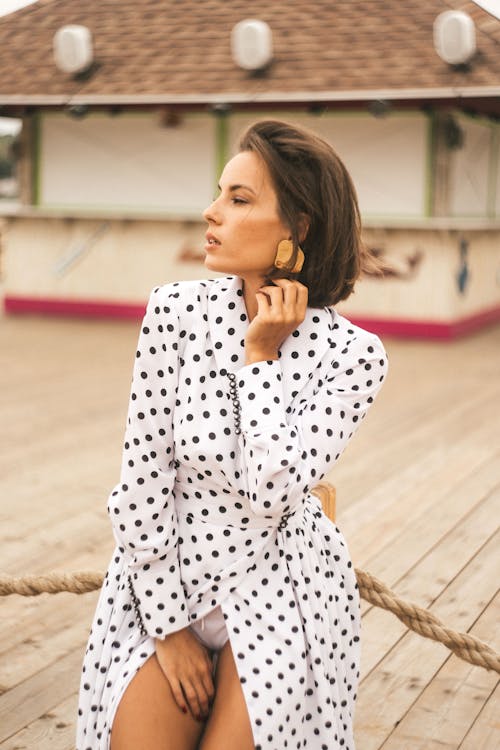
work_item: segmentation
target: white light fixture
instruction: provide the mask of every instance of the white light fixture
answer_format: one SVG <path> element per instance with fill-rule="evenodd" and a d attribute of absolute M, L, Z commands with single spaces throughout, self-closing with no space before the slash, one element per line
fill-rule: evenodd
<path fill-rule="evenodd" d="M 66 25 L 58 30 L 55 34 L 53 40 L 53 48 L 55 61 L 58 68 L 66 73 L 77 74 L 89 68 L 93 61 L 93 53 L 91 32 L 86 26 L 78 25 Z"/>
<path fill-rule="evenodd" d="M 237 65 L 246 70 L 254 71 L 262 69 L 269 64 L 273 55 L 272 32 L 269 26 L 266 22 L 256 19 L 245 19 L 236 24 L 232 29 L 231 38 L 231 48 L 233 58 Z"/>
<path fill-rule="evenodd" d="M 476 35 L 474 22 L 468 14 L 462 11 L 450 11 L 442 12 L 435 20 L 433 30 L 434 44 L 435 50 L 442 60 L 452 65 L 466 64 L 476 52 Z"/>

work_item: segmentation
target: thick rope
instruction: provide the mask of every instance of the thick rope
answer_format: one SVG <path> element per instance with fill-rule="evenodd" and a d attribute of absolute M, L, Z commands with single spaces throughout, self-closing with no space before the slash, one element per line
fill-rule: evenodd
<path fill-rule="evenodd" d="M 460 658 L 473 664 L 500 673 L 500 655 L 489 646 L 474 636 L 453 630 L 444 625 L 442 621 L 429 611 L 397 597 L 386 585 L 366 571 L 355 569 L 358 584 L 361 597 L 373 605 L 391 612 L 403 622 L 408 628 L 422 636 L 442 643 Z M 81 594 L 99 589 L 102 585 L 104 578 L 103 574 L 91 571 L 82 571 L 74 573 L 53 573 L 37 576 L 33 575 L 16 578 L 0 574 L 0 596 L 15 594 L 26 596 L 33 596 L 45 593 L 67 592 Z"/>
<path fill-rule="evenodd" d="M 358 584 L 361 597 L 373 605 L 392 612 L 399 619 L 410 629 L 422 636 L 442 643 L 458 657 L 475 665 L 500 673 L 500 654 L 496 652 L 488 645 L 474 636 L 456 631 L 448 627 L 435 615 L 429 611 L 414 604 L 401 599 L 381 581 L 368 572 L 359 569 L 355 569 Z"/>
<path fill-rule="evenodd" d="M 0 574 L 0 596 L 6 596 L 12 594 L 18 594 L 22 596 L 34 596 L 44 593 L 54 594 L 64 592 L 84 594 L 101 588 L 104 578 L 102 573 L 91 571 L 81 571 L 74 573 L 59 573 L 55 572 L 42 575 L 28 575 L 17 578 Z"/>
<path fill-rule="evenodd" d="M 429 611 L 399 598 L 386 585 L 366 571 L 355 569 L 360 595 L 364 599 L 375 606 L 390 611 L 397 617 L 411 630 L 422 636 L 442 643 L 460 658 L 473 664 L 500 673 L 500 655 L 485 643 L 472 635 L 461 633 L 445 626 L 443 622 Z M 67 592 L 81 594 L 101 588 L 104 578 L 103 574 L 91 571 L 82 571 L 74 573 L 52 573 L 44 575 L 32 575 L 16 578 L 0 574 L 0 596 L 15 594 L 31 596 L 47 593 Z M 320 499 L 325 514 L 334 522 L 335 516 L 336 491 L 334 486 L 326 481 L 317 485 L 310 491 Z"/>

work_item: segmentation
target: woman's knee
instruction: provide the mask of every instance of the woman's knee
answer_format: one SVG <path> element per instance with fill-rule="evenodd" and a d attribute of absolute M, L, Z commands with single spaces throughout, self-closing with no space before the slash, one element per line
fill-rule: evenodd
<path fill-rule="evenodd" d="M 111 750 L 151 750 L 157 750 L 160 746 L 166 750 L 195 750 L 204 726 L 189 713 L 184 714 L 175 702 L 168 682 L 159 665 L 154 653 L 140 668 L 127 686 L 116 711 L 111 733 Z"/>

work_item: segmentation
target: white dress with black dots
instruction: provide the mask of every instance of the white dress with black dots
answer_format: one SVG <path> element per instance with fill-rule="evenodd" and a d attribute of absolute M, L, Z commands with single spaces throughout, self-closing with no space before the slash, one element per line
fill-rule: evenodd
<path fill-rule="evenodd" d="M 173 283 L 152 290 L 138 343 L 127 422 L 120 481 L 109 496 L 108 507 L 116 545 L 99 598 L 83 663 L 76 740 L 77 750 L 108 750 L 113 719 L 121 697 L 134 674 L 154 652 L 154 639 L 198 622 L 215 610 L 208 623 L 222 613 L 227 628 L 215 627 L 221 644 L 229 636 L 249 713 L 256 750 L 353 748 L 353 713 L 359 673 L 359 596 L 353 568 L 342 532 L 323 514 L 320 502 L 310 491 L 335 464 L 372 402 L 386 374 L 386 354 L 378 337 L 350 323 L 331 307 L 308 308 L 303 323 L 283 342 L 278 359 L 245 365 L 244 340 L 248 322 L 239 276 Z"/>

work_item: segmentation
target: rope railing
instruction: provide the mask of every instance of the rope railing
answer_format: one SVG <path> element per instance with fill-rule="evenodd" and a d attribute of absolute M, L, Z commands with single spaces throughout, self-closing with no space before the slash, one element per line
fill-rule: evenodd
<path fill-rule="evenodd" d="M 460 658 L 473 664 L 500 673 L 500 655 L 484 642 L 474 636 L 456 631 L 448 627 L 437 617 L 429 611 L 414 604 L 401 599 L 383 583 L 367 571 L 354 568 L 361 597 L 374 606 L 390 611 L 411 630 L 426 638 L 442 643 Z M 0 596 L 15 594 L 23 596 L 35 596 L 44 593 L 54 594 L 64 592 L 83 594 L 99 589 L 102 585 L 104 578 L 103 574 L 95 571 L 80 571 L 72 573 L 59 573 L 55 572 L 42 575 L 29 575 L 18 578 L 0 574 Z"/>
<path fill-rule="evenodd" d="M 442 643 L 458 657 L 472 664 L 500 673 L 500 654 L 475 636 L 457 631 L 448 627 L 435 615 L 428 610 L 400 598 L 382 582 L 370 573 L 356 568 L 355 570 L 361 597 L 375 606 L 390 611 L 411 630 L 424 637 Z"/>
<path fill-rule="evenodd" d="M 448 627 L 433 613 L 415 604 L 401 599 L 381 581 L 367 571 L 354 568 L 361 597 L 372 605 L 391 612 L 411 630 L 424 637 L 441 643 L 460 658 L 474 665 L 500 673 L 500 654 L 478 638 L 469 634 L 456 631 Z M 21 577 L 14 577 L 0 574 L 0 597 L 15 594 L 23 596 L 35 596 L 44 593 L 52 594 L 64 592 L 84 594 L 101 588 L 104 578 L 104 574 L 94 571 L 79 571 L 71 573 L 60 573 L 56 572 L 40 575 L 28 575 Z M 333 520 L 335 516 L 335 488 L 327 482 L 314 487 L 314 494 L 320 498 L 325 514 Z"/>

